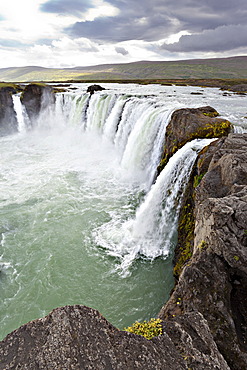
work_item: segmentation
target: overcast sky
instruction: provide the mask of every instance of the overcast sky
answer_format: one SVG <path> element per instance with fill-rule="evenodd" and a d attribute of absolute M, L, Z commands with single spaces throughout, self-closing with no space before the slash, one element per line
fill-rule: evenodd
<path fill-rule="evenodd" d="M 240 55 L 247 55 L 247 0 L 73 0 L 1 0 L 0 7 L 0 68 L 14 66 L 36 65 L 46 67 L 65 67 L 84 66 L 107 63 L 124 63 L 141 60 L 167 60 L 221 57 Z"/>

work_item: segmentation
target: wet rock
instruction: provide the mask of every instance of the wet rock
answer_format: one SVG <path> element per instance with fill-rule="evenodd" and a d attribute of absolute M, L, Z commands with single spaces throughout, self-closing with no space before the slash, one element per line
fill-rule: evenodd
<path fill-rule="evenodd" d="M 11 87 L 2 87 L 0 90 L 0 136 L 3 136 L 11 134 L 18 132 L 18 126 L 16 114 L 13 103 L 12 94 L 16 93 L 16 89 Z"/>
<path fill-rule="evenodd" d="M 158 169 L 158 173 L 162 170 L 171 156 L 179 149 L 188 142 L 196 138 L 216 138 L 228 135 L 232 128 L 231 122 L 221 118 L 214 118 L 218 116 L 218 112 L 213 108 L 209 106 L 198 108 L 187 108 L 176 110 L 172 115 L 166 130 L 165 141 L 165 147 L 162 160 Z"/>
<path fill-rule="evenodd" d="M 48 85 L 44 84 L 36 83 L 32 83 L 25 87 L 21 97 L 22 103 L 25 107 L 32 126 L 34 125 L 37 118 L 41 111 L 54 104 L 55 100 L 55 95 L 52 87 Z"/>
<path fill-rule="evenodd" d="M 101 91 L 106 89 L 102 87 L 99 85 L 95 84 L 90 86 L 87 88 L 87 93 L 90 93 L 90 95 L 94 94 L 95 91 Z"/>
<path fill-rule="evenodd" d="M 83 369 L 102 370 L 108 369 L 121 370 L 140 369 L 161 370 L 165 369 L 178 370 L 186 369 L 183 359 L 178 353 L 169 336 L 165 334 L 151 340 L 131 333 L 120 331 L 113 326 L 96 311 L 88 307 L 76 305 L 77 306 L 67 306 L 53 310 L 49 315 L 44 318 L 33 321 L 21 327 L 7 336 L 0 344 L 0 370 L 17 369 Z"/>

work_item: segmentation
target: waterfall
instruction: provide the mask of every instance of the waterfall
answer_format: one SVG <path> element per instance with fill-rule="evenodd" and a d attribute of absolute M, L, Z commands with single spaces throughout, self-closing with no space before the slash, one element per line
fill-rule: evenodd
<path fill-rule="evenodd" d="M 129 136 L 123 156 L 121 164 L 123 168 L 133 172 L 140 170 L 145 172 L 147 176 L 147 180 L 150 178 L 151 184 L 157 168 L 164 143 L 164 139 L 167 125 L 169 122 L 171 114 L 173 110 L 169 110 L 162 108 L 158 108 L 151 106 L 146 110 L 145 110 L 137 120 Z"/>
<path fill-rule="evenodd" d="M 20 99 L 20 95 L 19 94 L 17 95 L 12 95 L 13 103 L 16 114 L 18 125 L 18 130 L 21 134 L 21 132 L 26 132 L 29 127 L 30 124 L 29 119 L 27 115 L 25 107 L 22 104 Z"/>
<path fill-rule="evenodd" d="M 160 161 L 164 144 L 166 128 L 171 116 L 173 109 L 164 106 L 152 97 L 143 97 L 101 92 L 93 95 L 84 94 L 61 93 L 56 95 L 56 102 L 52 109 L 46 112 L 50 127 L 53 128 L 55 123 L 57 130 L 75 126 L 87 134 L 97 134 L 104 141 L 108 141 L 115 147 L 122 172 L 128 174 L 130 181 L 137 181 L 140 187 L 147 195 L 143 202 L 137 210 L 134 218 L 123 221 L 113 216 L 111 221 L 100 226 L 94 234 L 96 242 L 111 254 L 120 257 L 122 261 L 121 267 L 126 269 L 139 254 L 151 259 L 161 256 L 167 256 L 172 248 L 172 241 L 176 231 L 180 200 L 190 175 L 191 169 L 196 158 L 197 152 L 210 142 L 210 140 L 195 140 L 181 148 L 170 160 L 152 187 L 157 167 Z M 20 130 L 24 130 L 25 124 L 22 107 L 18 96 L 14 96 L 15 108 L 17 113 Z M 41 112 L 43 122 L 45 112 Z"/>
<path fill-rule="evenodd" d="M 46 125 L 54 128 L 54 122 L 58 128 L 73 126 L 79 127 L 82 131 L 96 133 L 102 136 L 103 140 L 107 140 L 113 143 L 121 159 L 121 167 L 131 176 L 135 176 L 138 181 L 145 182 L 145 188 L 149 188 L 153 181 L 163 148 L 166 128 L 173 110 L 160 105 L 152 98 L 131 96 L 122 94 L 113 94 L 99 93 L 91 96 L 88 94 L 81 94 L 64 93 L 56 95 L 56 100 L 53 113 L 49 112 L 50 116 Z M 41 120 L 44 121 L 43 115 Z"/>
<path fill-rule="evenodd" d="M 126 272 L 128 268 L 135 259 L 138 254 L 151 259 L 157 258 L 159 256 L 167 256 L 172 251 L 173 245 L 173 239 L 176 233 L 178 217 L 180 208 L 180 201 L 190 176 L 191 170 L 195 161 L 199 151 L 215 139 L 196 139 L 185 145 L 175 153 L 159 176 L 136 213 L 135 218 L 127 221 L 121 224 L 118 220 L 114 220 L 99 228 L 95 237 L 98 243 L 104 247 L 110 255 L 117 256 L 122 259 L 121 269 Z"/>
<path fill-rule="evenodd" d="M 209 144 L 210 140 L 196 140 L 187 144 L 176 153 L 157 178 L 156 170 L 163 152 L 167 127 L 173 110 L 183 107 L 199 106 L 212 101 L 217 104 L 220 112 L 226 112 L 225 105 L 220 105 L 221 99 L 227 106 L 228 117 L 232 110 L 238 112 L 235 118 L 236 123 L 242 117 L 241 125 L 245 127 L 244 108 L 234 106 L 236 98 L 222 98 L 222 94 L 205 89 L 204 96 L 191 97 L 189 86 L 173 93 L 174 87 L 106 84 L 107 89 L 91 95 L 85 92 L 86 84 L 75 84 L 76 90 L 56 93 L 55 98 L 47 95 L 42 102 L 40 113 L 35 117 L 36 104 L 27 104 L 28 112 L 33 112 L 31 126 L 18 94 L 13 96 L 13 102 L 20 134 L 1 137 L 0 155 L 1 159 L 0 203 L 1 287 L 0 314 L 1 338 L 24 323 L 47 314 L 52 308 L 78 302 L 93 307 L 103 313 L 109 321 L 120 328 L 128 326 L 133 322 L 156 316 L 161 306 L 167 299 L 174 283 L 172 273 L 172 251 L 176 242 L 176 231 L 181 198 L 198 151 L 205 145 Z"/>

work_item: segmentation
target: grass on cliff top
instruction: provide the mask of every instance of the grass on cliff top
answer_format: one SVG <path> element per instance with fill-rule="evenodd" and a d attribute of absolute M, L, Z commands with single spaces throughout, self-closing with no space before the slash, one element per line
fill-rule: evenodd
<path fill-rule="evenodd" d="M 206 59 L 194 60 L 160 61 L 143 61 L 128 63 L 108 64 L 84 67 L 66 68 L 46 68 L 34 66 L 17 67 L 0 69 L 0 80 L 8 82 L 19 81 L 19 82 L 38 81 L 66 81 L 72 79 L 79 81 L 88 79 L 93 80 L 100 80 L 104 81 L 115 80 L 153 80 L 157 79 L 161 80 L 172 79 L 236 79 L 247 79 L 247 56 L 241 56 L 239 57 Z"/>
<path fill-rule="evenodd" d="M 16 88 L 20 88 L 20 86 L 16 84 L 12 83 L 4 82 L 0 82 L 0 89 L 3 88 L 10 87 L 16 89 Z"/>

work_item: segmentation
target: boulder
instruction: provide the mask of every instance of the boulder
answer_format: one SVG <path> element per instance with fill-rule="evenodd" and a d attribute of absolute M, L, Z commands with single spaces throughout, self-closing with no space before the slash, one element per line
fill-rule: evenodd
<path fill-rule="evenodd" d="M 161 370 L 165 369 L 182 370 L 186 369 L 183 359 L 178 353 L 169 336 L 165 334 L 149 341 L 141 336 L 118 330 L 113 326 L 97 311 L 84 306 L 74 305 L 55 309 L 47 316 L 24 325 L 7 336 L 0 344 L 0 370 L 17 369 L 80 369 L 104 370 L 108 369 L 121 370 L 140 369 Z"/>
<path fill-rule="evenodd" d="M 32 83 L 25 87 L 21 96 L 21 100 L 26 109 L 26 111 L 32 125 L 34 125 L 37 118 L 41 111 L 54 104 L 55 100 L 55 96 L 53 88 L 49 85 L 37 83 Z"/>
<path fill-rule="evenodd" d="M 106 89 L 102 87 L 99 85 L 95 84 L 90 86 L 87 88 L 87 93 L 90 93 L 90 95 L 94 94 L 95 91 L 101 91 Z"/>
<path fill-rule="evenodd" d="M 219 114 L 215 109 L 209 106 L 197 108 L 185 108 L 174 111 L 166 130 L 164 151 L 162 159 L 158 169 L 158 173 L 163 169 L 171 156 L 179 149 L 188 142 L 196 138 L 215 138 L 225 136 L 232 130 L 232 126 L 230 122 L 222 118 L 216 118 Z"/>

